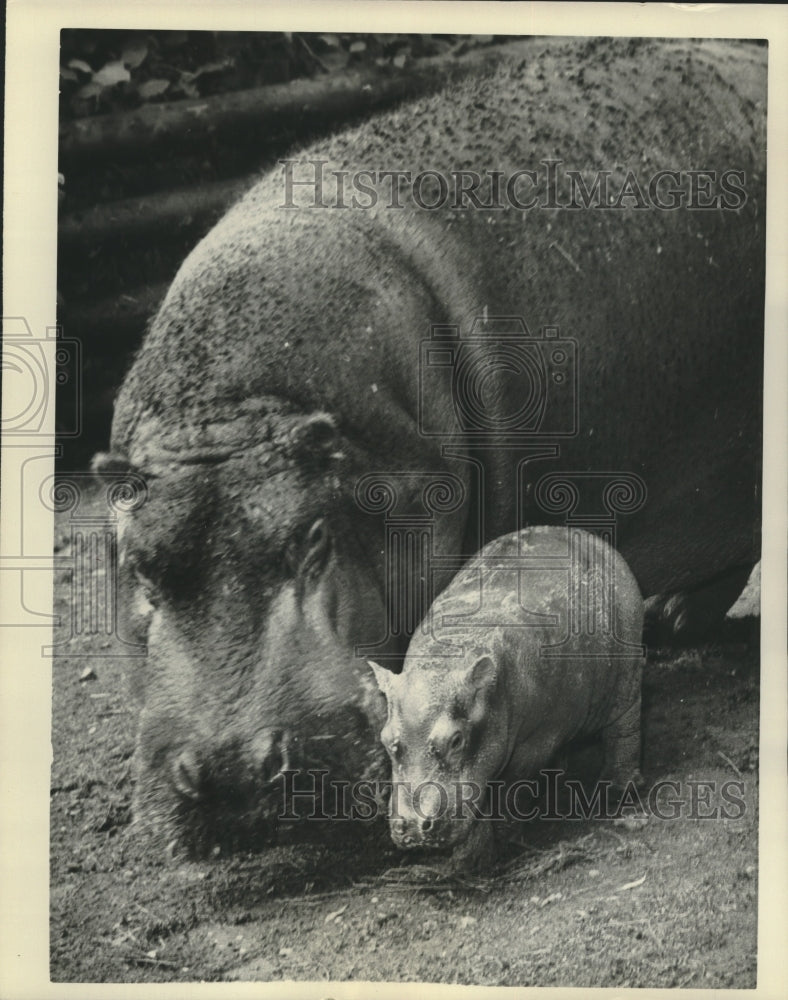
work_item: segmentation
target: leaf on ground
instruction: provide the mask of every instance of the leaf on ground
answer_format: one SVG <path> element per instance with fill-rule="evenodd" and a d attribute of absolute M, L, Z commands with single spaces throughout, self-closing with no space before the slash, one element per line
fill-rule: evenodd
<path fill-rule="evenodd" d="M 141 65 L 146 58 L 148 53 L 147 45 L 141 41 L 130 43 L 130 45 L 122 51 L 121 62 L 131 69 L 136 68 Z"/>
<path fill-rule="evenodd" d="M 350 56 L 348 52 L 342 49 L 325 53 L 320 56 L 321 60 L 329 70 L 334 71 L 342 70 L 347 66 Z"/>
<path fill-rule="evenodd" d="M 105 87 L 113 86 L 121 82 L 128 82 L 131 78 L 129 71 L 121 61 L 114 61 L 107 64 L 93 76 L 93 82 Z"/>
<path fill-rule="evenodd" d="M 182 78 L 177 85 L 179 90 L 187 97 L 194 99 L 200 97 L 200 93 L 197 87 L 188 80 Z"/>
<path fill-rule="evenodd" d="M 166 91 L 170 86 L 170 81 L 166 79 L 151 79 L 139 85 L 138 90 L 139 95 L 143 100 L 147 100 L 153 97 L 158 96 Z"/>
<path fill-rule="evenodd" d="M 348 904 L 345 904 L 337 910 L 331 912 L 324 917 L 324 922 L 327 923 L 334 920 L 343 914 L 348 908 Z"/>
<path fill-rule="evenodd" d="M 187 79 L 192 82 L 202 76 L 224 71 L 225 70 L 234 66 L 234 60 L 231 56 L 223 60 L 206 64 L 200 67 L 192 73 L 188 74 Z"/>
<path fill-rule="evenodd" d="M 638 887 L 644 883 L 646 879 L 647 875 L 645 873 L 642 877 L 634 881 L 624 884 L 615 891 L 620 892 Z"/>
<path fill-rule="evenodd" d="M 77 98 L 85 100 L 97 96 L 102 92 L 103 88 L 99 83 L 90 82 L 78 90 L 76 94 Z"/>

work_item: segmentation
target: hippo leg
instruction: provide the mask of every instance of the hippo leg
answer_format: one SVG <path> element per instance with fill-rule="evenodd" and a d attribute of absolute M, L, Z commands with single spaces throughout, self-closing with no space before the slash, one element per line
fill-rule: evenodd
<path fill-rule="evenodd" d="M 720 629 L 725 627 L 725 615 L 745 588 L 752 566 L 739 566 L 693 590 L 654 595 L 646 600 L 644 633 L 647 644 L 654 645 L 689 642 L 720 638 Z"/>
<path fill-rule="evenodd" d="M 630 781 L 639 786 L 643 780 L 639 770 L 641 749 L 641 703 L 639 695 L 626 711 L 602 731 L 602 737 L 604 752 L 604 764 L 602 778 L 611 782 L 614 789 L 624 789 Z"/>

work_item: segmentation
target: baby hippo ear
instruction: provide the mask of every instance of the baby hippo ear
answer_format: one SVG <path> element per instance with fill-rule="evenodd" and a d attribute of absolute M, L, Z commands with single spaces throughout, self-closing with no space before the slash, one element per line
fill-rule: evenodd
<path fill-rule="evenodd" d="M 468 668 L 463 677 L 463 683 L 466 693 L 466 703 L 468 718 L 473 724 L 481 721 L 488 709 L 488 699 L 492 694 L 496 686 L 498 671 L 495 663 L 489 655 L 483 655 Z"/>
<path fill-rule="evenodd" d="M 295 424 L 290 432 L 290 446 L 293 453 L 297 456 L 309 457 L 321 459 L 338 458 L 343 457 L 339 451 L 339 439 L 336 423 L 333 417 L 325 412 L 316 412 L 302 418 Z"/>
<path fill-rule="evenodd" d="M 392 685 L 395 675 L 390 671 L 382 667 L 370 660 L 366 661 L 371 668 L 379 687 L 382 692 L 388 699 L 392 691 Z"/>
<path fill-rule="evenodd" d="M 484 655 L 473 664 L 467 674 L 466 682 L 473 691 L 479 693 L 486 690 L 491 690 L 494 685 L 497 678 L 497 668 L 492 658 L 488 655 Z"/>

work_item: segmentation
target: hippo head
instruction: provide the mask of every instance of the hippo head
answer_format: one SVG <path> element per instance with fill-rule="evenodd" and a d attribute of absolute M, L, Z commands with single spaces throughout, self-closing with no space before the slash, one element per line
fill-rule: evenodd
<path fill-rule="evenodd" d="M 200 429 L 200 448 L 186 431 L 136 433 L 127 451 L 129 465 L 146 478 L 149 500 L 120 524 L 118 552 L 121 638 L 147 643 L 147 655 L 134 670 L 134 686 L 142 701 L 135 757 L 134 818 L 176 852 L 199 856 L 222 846 L 250 846 L 266 840 L 279 807 L 282 772 L 326 765 L 333 775 L 375 776 L 386 758 L 375 737 L 383 720 L 384 702 L 364 661 L 354 657 L 355 644 L 385 632 L 380 568 L 374 562 L 382 557 L 379 525 L 365 521 L 352 500 L 352 455 L 327 414 L 277 414 L 261 433 L 259 412 L 251 425 Z M 118 454 L 97 459 L 96 470 L 119 467 Z"/>
<path fill-rule="evenodd" d="M 402 673 L 397 676 L 375 664 L 370 664 L 388 703 L 388 718 L 380 736 L 392 762 L 392 790 L 389 823 L 394 842 L 401 847 L 455 848 L 469 839 L 474 827 L 473 818 L 486 812 L 487 783 L 499 773 L 507 761 L 508 728 L 503 704 L 502 679 L 493 657 L 480 650 L 466 658 L 412 657 L 413 641 Z"/>

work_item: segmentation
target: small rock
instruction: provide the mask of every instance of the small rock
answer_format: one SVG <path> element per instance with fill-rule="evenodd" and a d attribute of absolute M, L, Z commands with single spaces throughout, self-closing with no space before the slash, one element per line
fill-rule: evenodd
<path fill-rule="evenodd" d="M 477 921 L 477 919 L 471 916 L 467 915 L 460 918 L 460 927 L 464 929 L 475 924 Z"/>
<path fill-rule="evenodd" d="M 81 682 L 85 682 L 91 680 L 96 680 L 97 676 L 95 672 L 91 666 L 85 667 L 80 675 L 79 680 Z"/>
<path fill-rule="evenodd" d="M 292 953 L 293 949 L 289 947 L 281 947 L 279 950 L 279 957 L 285 958 L 289 957 Z"/>

